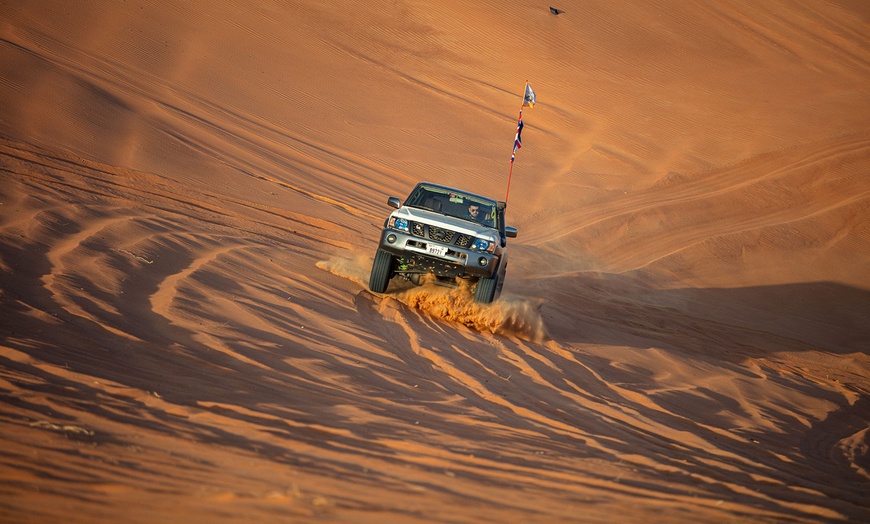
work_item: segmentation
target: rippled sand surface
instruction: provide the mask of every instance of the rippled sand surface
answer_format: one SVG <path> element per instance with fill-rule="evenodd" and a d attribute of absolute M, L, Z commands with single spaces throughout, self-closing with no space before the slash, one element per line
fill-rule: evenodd
<path fill-rule="evenodd" d="M 0 522 L 802 522 L 870 520 L 870 31 L 870 12 L 863 1 L 739 4 L 606 1 L 553 6 L 515 2 L 260 2 L 143 0 L 138 2 L 0 2 Z M 367 291 L 368 274 L 389 196 L 403 196 L 421 179 L 504 198 L 511 148 L 526 79 L 537 92 L 539 103 L 523 112 L 525 127 L 510 186 L 508 219 L 518 228 L 503 296 L 490 306 L 473 303 L 470 288 L 393 281 L 383 296 Z"/>

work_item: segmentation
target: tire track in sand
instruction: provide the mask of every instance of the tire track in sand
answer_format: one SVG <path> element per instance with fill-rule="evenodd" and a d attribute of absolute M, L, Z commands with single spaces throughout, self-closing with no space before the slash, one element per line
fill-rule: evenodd
<path fill-rule="evenodd" d="M 77 216 L 68 220 L 73 221 L 77 218 L 82 222 L 67 222 L 64 226 L 76 228 L 80 223 L 85 225 L 76 232 L 51 243 L 45 257 L 50 265 L 50 271 L 41 277 L 41 281 L 57 305 L 71 315 L 100 324 L 113 334 L 137 341 L 136 337 L 114 327 L 109 323 L 102 321 L 86 308 L 84 304 L 100 309 L 104 313 L 117 313 L 112 306 L 96 298 L 94 289 L 97 285 L 94 281 L 81 281 L 82 271 L 79 270 L 81 254 L 75 253 L 82 250 L 92 251 L 86 244 L 116 225 L 128 223 L 132 218 L 128 216 L 94 219 L 82 219 Z M 82 211 L 75 211 L 76 215 L 81 215 Z M 106 258 L 104 253 L 101 258 Z M 89 289 L 85 290 L 86 284 Z"/>
<path fill-rule="evenodd" d="M 170 310 L 175 297 L 179 294 L 179 286 L 195 273 L 224 255 L 243 248 L 234 244 L 231 246 L 221 247 L 201 253 L 194 257 L 191 263 L 181 271 L 165 276 L 157 286 L 157 290 L 148 297 L 153 312 L 165 318 L 168 322 L 173 323 L 173 316 Z"/>

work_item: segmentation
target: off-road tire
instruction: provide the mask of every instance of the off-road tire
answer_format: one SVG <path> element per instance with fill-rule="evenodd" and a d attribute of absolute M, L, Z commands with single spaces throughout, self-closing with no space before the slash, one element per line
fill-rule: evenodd
<path fill-rule="evenodd" d="M 370 276 L 369 285 L 370 290 L 377 293 L 384 293 L 386 290 L 390 281 L 394 275 L 394 259 L 393 255 L 383 250 L 378 249 L 375 255 Z"/>
<path fill-rule="evenodd" d="M 474 293 L 474 298 L 476 302 L 484 304 L 489 304 L 499 297 L 503 288 L 506 271 L 506 263 L 498 273 L 489 278 L 480 278 L 477 283 Z"/>
<path fill-rule="evenodd" d="M 500 274 L 496 274 L 489 278 L 480 278 L 477 283 L 474 294 L 474 298 L 476 302 L 484 304 L 490 304 L 496 297 L 496 293 L 499 287 Z"/>

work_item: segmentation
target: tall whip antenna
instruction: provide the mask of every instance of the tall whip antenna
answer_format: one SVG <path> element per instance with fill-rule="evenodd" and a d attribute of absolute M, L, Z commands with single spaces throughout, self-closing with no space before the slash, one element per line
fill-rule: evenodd
<path fill-rule="evenodd" d="M 527 81 L 526 81 L 522 104 L 519 113 L 517 124 L 517 129 L 513 146 L 510 163 L 510 168 L 505 199 L 506 204 L 507 203 L 509 194 L 513 167 L 517 150 L 522 147 L 521 137 L 521 133 L 524 125 L 522 121 L 523 108 L 527 106 L 533 108 L 536 101 L 536 96 L 534 92 Z"/>

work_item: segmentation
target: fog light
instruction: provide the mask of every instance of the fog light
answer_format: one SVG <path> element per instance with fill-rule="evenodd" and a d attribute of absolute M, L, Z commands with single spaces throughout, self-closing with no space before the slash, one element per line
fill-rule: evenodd
<path fill-rule="evenodd" d="M 392 234 L 389 234 L 386 239 L 388 243 L 392 244 L 396 242 L 397 238 L 396 235 Z"/>
<path fill-rule="evenodd" d="M 488 260 L 484 257 L 480 257 L 478 261 L 478 263 L 481 267 L 485 267 L 488 263 Z"/>

